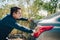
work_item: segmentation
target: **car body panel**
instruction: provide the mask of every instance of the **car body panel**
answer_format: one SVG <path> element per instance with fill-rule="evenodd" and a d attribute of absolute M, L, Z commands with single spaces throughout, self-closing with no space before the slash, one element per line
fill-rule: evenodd
<path fill-rule="evenodd" d="M 44 32 L 35 40 L 60 40 L 60 12 L 59 12 L 57 13 L 56 13 L 43 19 L 40 21 L 38 21 L 37 25 L 44 26 L 53 26 L 54 28 L 52 30 Z"/>

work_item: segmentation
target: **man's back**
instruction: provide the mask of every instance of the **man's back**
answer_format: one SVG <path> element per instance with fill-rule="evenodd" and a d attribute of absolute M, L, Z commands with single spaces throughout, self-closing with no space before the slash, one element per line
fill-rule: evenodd
<path fill-rule="evenodd" d="M 9 25 L 11 21 L 13 23 L 14 22 L 13 18 L 9 15 L 7 16 L 0 21 L 0 38 L 1 40 L 4 39 L 5 40 L 5 39 L 12 30 L 14 28 L 9 26 L 11 25 Z M 9 24 L 8 25 L 8 23 L 9 23 Z"/>

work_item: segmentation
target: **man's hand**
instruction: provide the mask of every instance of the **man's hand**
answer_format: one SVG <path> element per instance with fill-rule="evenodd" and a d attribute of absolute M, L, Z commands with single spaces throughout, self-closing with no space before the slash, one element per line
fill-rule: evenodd
<path fill-rule="evenodd" d="M 29 22 L 33 21 L 34 17 L 32 17 L 28 19 Z"/>
<path fill-rule="evenodd" d="M 34 28 L 35 32 L 38 32 L 40 29 L 39 24 L 36 28 L 35 26 L 35 30 Z"/>
<path fill-rule="evenodd" d="M 36 32 L 37 34 L 39 30 L 40 30 L 38 26 L 36 27 L 34 28 L 36 29 L 34 29 L 32 34 L 31 34 L 33 37 Z"/>

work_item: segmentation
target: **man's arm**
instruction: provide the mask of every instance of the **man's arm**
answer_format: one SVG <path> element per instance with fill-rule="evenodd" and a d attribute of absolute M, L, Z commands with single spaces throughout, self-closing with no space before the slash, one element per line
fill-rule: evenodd
<path fill-rule="evenodd" d="M 28 33 L 32 33 L 34 32 L 30 29 L 21 25 L 17 23 L 14 24 L 15 28 Z"/>
<path fill-rule="evenodd" d="M 17 23 L 6 22 L 5 26 L 6 24 L 7 26 L 15 28 L 24 32 L 31 33 L 33 33 L 33 30 L 26 28 L 23 26 Z"/>
<path fill-rule="evenodd" d="M 19 20 L 31 22 L 33 21 L 33 18 L 28 18 L 30 19 L 26 18 L 21 18 L 16 20 Z"/>
<path fill-rule="evenodd" d="M 28 19 L 26 18 L 21 18 L 19 19 L 16 20 L 28 21 Z"/>

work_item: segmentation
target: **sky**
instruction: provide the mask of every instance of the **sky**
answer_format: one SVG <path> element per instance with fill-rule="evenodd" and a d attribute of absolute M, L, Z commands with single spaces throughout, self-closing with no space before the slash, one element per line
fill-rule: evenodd
<path fill-rule="evenodd" d="M 44 2 L 50 2 L 50 0 L 41 0 Z"/>
<path fill-rule="evenodd" d="M 15 0 L 10 1 L 12 0 L 5 0 L 3 3 L 2 0 L 0 0 L 0 8 L 3 6 L 1 5 L 5 6 L 5 4 L 10 4 L 8 5 L 13 4 L 18 5 L 19 3 L 19 1 Z M 44 2 L 50 2 L 50 0 L 41 0 Z M 25 4 L 24 2 L 25 8 L 27 6 L 26 2 Z M 29 1 L 32 3 L 30 4 L 32 4 L 34 0 Z M 60 0 L 58 1 L 59 3 L 60 1 Z M 25 0 L 23 0 L 23 1 L 24 1 Z"/>
<path fill-rule="evenodd" d="M 2 0 L 0 0 L 0 8 L 3 6 L 1 5 L 5 6 L 5 4 L 12 5 L 10 4 L 15 4 L 17 7 L 20 2 L 16 0 L 10 1 L 12 0 L 5 0 L 3 3 Z M 22 4 L 26 7 L 27 7 L 27 3 L 23 1 L 26 1 L 24 0 L 21 1 L 25 3 Z M 30 0 L 30 4 L 31 6 L 34 0 L 32 1 L 33 0 Z"/>

